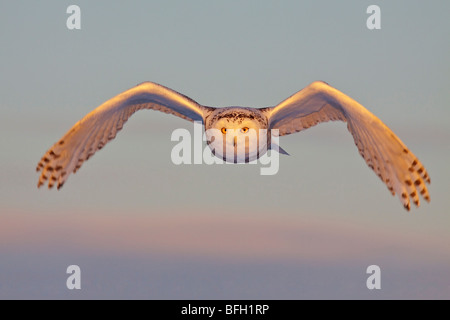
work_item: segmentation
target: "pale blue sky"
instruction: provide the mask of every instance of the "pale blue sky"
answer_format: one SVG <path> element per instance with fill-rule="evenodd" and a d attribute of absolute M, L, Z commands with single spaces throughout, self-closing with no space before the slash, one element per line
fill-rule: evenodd
<path fill-rule="evenodd" d="M 279 298 L 338 297 L 391 298 L 450 298 L 450 220 L 448 192 L 449 171 L 450 61 L 449 1 L 352 1 L 133 1 L 129 2 L 75 1 L 81 7 L 82 30 L 70 32 L 66 27 L 66 9 L 73 1 L 3 1 L 0 5 L 0 146 L 1 152 L 0 181 L 0 240 L 0 297 L 72 297 L 64 287 L 66 274 L 54 275 L 66 262 L 87 268 L 88 285 L 74 297 L 209 298 Z M 407 212 L 363 162 L 344 123 L 327 123 L 298 134 L 281 138 L 281 144 L 292 156 L 282 156 L 278 175 L 260 176 L 258 166 L 174 166 L 170 160 L 172 130 L 180 127 L 192 130 L 192 124 L 162 113 L 143 111 L 133 116 L 116 139 L 86 163 L 76 175 L 71 176 L 61 191 L 37 190 L 35 167 L 43 153 L 84 115 L 109 98 L 141 82 L 151 80 L 177 90 L 204 105 L 261 107 L 274 105 L 315 80 L 324 80 L 357 100 L 384 121 L 421 160 L 431 175 L 431 204 L 423 203 L 420 209 Z M 373 295 L 365 287 L 365 267 L 379 263 L 392 284 Z M 366 27 L 366 7 L 378 3 L 382 13 L 381 30 L 369 31 Z M 125 280 L 115 284 L 104 284 L 108 277 L 100 275 L 109 261 L 116 266 L 108 274 Z"/>

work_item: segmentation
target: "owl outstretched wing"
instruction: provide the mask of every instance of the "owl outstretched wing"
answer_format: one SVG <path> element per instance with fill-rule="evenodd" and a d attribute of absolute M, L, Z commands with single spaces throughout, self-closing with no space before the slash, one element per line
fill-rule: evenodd
<path fill-rule="evenodd" d="M 347 127 L 353 137 L 359 152 L 367 164 L 380 178 L 387 186 L 393 195 L 397 194 L 406 209 L 410 211 L 410 198 L 416 206 L 420 206 L 419 193 L 428 203 L 430 199 L 426 184 L 431 182 L 429 176 L 425 168 L 417 158 L 406 146 L 382 121 L 356 101 L 338 90 L 323 82 L 318 81 L 311 84 L 274 107 L 262 109 L 269 119 L 269 129 L 278 129 L 281 136 L 301 131 L 320 123 L 335 120 L 347 122 Z"/>
<path fill-rule="evenodd" d="M 214 109 L 202 106 L 193 100 L 173 90 L 152 82 L 145 82 L 126 91 L 107 101 L 92 111 L 79 121 L 57 142 L 46 152 L 38 164 L 36 170 L 41 172 L 38 183 L 38 188 L 47 182 L 50 189 L 56 184 L 58 189 L 62 187 L 70 174 L 75 172 L 80 168 L 84 161 L 88 160 L 96 151 L 102 149 L 104 145 L 114 138 L 132 114 L 139 110 L 146 109 L 158 110 L 167 113 L 192 121 L 204 121 L 206 115 Z"/>

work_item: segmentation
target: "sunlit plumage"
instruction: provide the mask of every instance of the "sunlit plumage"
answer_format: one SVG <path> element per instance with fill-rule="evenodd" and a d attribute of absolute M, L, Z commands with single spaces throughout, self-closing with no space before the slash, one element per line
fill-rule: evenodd
<path fill-rule="evenodd" d="M 361 155 L 369 166 L 387 186 L 393 195 L 397 194 L 406 209 L 410 210 L 410 200 L 419 207 L 419 194 L 427 201 L 431 200 L 425 183 L 430 183 L 430 179 L 426 170 L 417 158 L 383 122 L 357 102 L 343 93 L 323 82 L 318 81 L 311 84 L 274 107 L 262 108 L 245 108 L 239 107 L 215 108 L 203 106 L 183 95 L 163 86 L 150 82 L 146 82 L 128 90 L 107 101 L 91 112 L 74 125 L 64 136 L 47 151 L 37 166 L 37 171 L 42 171 L 38 184 L 38 188 L 47 182 L 50 189 L 55 185 L 61 189 L 71 172 L 75 173 L 83 163 L 115 136 L 132 114 L 141 109 L 152 109 L 172 114 L 191 121 L 201 121 L 207 129 L 216 129 L 224 135 L 223 142 L 233 148 L 238 140 L 245 139 L 251 129 L 259 130 L 266 129 L 268 138 L 272 129 L 278 129 L 280 136 L 302 131 L 319 123 L 334 120 L 347 121 L 347 126 Z M 238 154 L 232 162 L 243 162 L 259 158 L 267 149 L 262 152 L 257 151 L 259 145 L 270 144 L 270 140 L 257 138 L 250 141 L 244 153 Z M 209 144 L 215 155 L 225 159 L 223 152 L 213 143 Z M 227 130 L 235 132 L 234 137 L 225 134 Z"/>

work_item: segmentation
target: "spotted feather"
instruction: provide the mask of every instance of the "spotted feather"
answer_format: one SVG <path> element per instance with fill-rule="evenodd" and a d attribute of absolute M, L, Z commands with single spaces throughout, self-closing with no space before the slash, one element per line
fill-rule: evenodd
<path fill-rule="evenodd" d="M 191 99 L 170 89 L 151 82 L 145 82 L 128 90 L 109 100 L 91 112 L 74 125 L 67 133 L 46 152 L 38 164 L 36 170 L 41 172 L 38 183 L 38 188 L 47 183 L 50 189 L 57 183 L 58 190 L 62 187 L 71 173 L 76 173 L 83 163 L 114 138 L 132 114 L 139 110 L 146 109 L 157 110 L 177 116 L 190 121 L 203 121 L 205 116 L 211 112 L 211 108 L 202 106 Z"/>
<path fill-rule="evenodd" d="M 347 127 L 353 138 L 360 154 L 368 165 L 386 185 L 393 195 L 397 194 L 404 207 L 409 211 L 411 206 L 411 200 L 416 206 L 420 206 L 419 194 L 429 203 L 430 198 L 426 184 L 431 182 L 428 173 L 422 164 L 398 137 L 378 118 L 357 102 L 343 93 L 323 82 L 317 81 L 272 108 L 265 108 L 264 112 L 268 115 L 270 129 L 279 129 L 281 135 L 289 134 L 303 130 L 322 122 L 337 120 L 347 122 Z"/>

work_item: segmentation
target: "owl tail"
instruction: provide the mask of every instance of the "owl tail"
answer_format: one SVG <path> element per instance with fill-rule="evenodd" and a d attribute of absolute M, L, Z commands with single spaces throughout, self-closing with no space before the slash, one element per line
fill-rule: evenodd
<path fill-rule="evenodd" d="M 289 155 L 287 156 L 291 155 L 288 153 L 282 148 L 277 144 L 276 143 L 272 141 L 269 148 L 270 149 L 274 150 L 280 153 L 280 154 Z"/>

